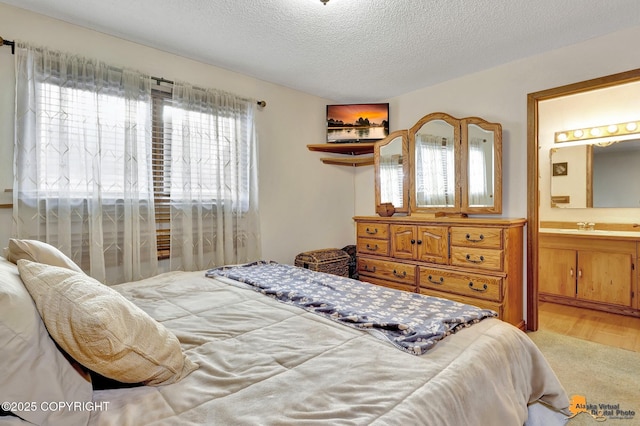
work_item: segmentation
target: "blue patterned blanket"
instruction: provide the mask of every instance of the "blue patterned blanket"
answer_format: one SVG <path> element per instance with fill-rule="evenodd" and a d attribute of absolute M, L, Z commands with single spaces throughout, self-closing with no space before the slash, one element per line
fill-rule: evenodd
<path fill-rule="evenodd" d="M 280 301 L 300 307 L 330 319 L 356 328 L 377 331 L 397 347 L 411 354 L 420 355 L 432 348 L 438 341 L 462 328 L 469 326 L 485 318 L 498 316 L 494 311 L 483 309 L 449 300 L 407 292 L 370 284 L 352 279 L 278 263 L 261 261 L 245 265 L 216 268 L 205 272 L 208 277 L 227 277 L 249 285 L 255 290 Z"/>

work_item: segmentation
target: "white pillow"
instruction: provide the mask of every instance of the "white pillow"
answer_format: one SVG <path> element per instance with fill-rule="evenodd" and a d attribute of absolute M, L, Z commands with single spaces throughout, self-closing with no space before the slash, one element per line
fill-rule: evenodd
<path fill-rule="evenodd" d="M 17 266 L 0 257 L 0 370 L 2 378 L 0 382 L 0 393 L 2 401 L 13 403 L 16 409 L 11 412 L 25 420 L 38 425 L 51 424 L 87 425 L 90 413 L 86 411 L 52 410 L 42 409 L 41 403 L 56 402 L 85 402 L 92 401 L 92 384 L 81 376 L 58 349 L 48 333 L 39 315 L 34 302 L 19 277 Z M 26 401 L 36 405 L 23 406 Z"/>
<path fill-rule="evenodd" d="M 9 244 L 6 250 L 6 256 L 8 260 L 14 263 L 21 259 L 26 259 L 31 261 L 50 265 L 64 267 L 79 272 L 83 272 L 82 269 L 61 251 L 55 247 L 47 243 L 36 240 L 21 239 L 10 239 Z"/>
<path fill-rule="evenodd" d="M 18 260 L 18 267 L 22 279 L 31 295 L 50 334 L 63 350 L 85 367 L 108 378 L 127 383 L 143 383 L 149 385 L 161 385 L 175 383 L 199 367 L 183 354 L 179 341 L 174 334 L 116 291 L 88 276 L 68 269 L 22 260 Z"/>

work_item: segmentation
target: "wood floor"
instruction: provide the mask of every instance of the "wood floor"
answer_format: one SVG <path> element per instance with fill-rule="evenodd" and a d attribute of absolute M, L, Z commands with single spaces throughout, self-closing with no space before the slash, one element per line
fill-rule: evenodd
<path fill-rule="evenodd" d="M 539 328 L 578 338 L 633 351 L 640 352 L 640 318 L 620 315 L 540 301 L 539 306 Z"/>

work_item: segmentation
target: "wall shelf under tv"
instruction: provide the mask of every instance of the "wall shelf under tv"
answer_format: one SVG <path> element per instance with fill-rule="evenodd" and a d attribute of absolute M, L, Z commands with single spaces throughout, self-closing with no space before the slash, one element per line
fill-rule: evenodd
<path fill-rule="evenodd" d="M 325 144 L 311 144 L 306 147 L 311 151 L 315 151 L 335 153 L 354 155 L 368 154 L 373 152 L 374 143 L 329 143 Z"/>
<path fill-rule="evenodd" d="M 374 165 L 374 160 L 372 156 L 362 157 L 355 157 L 351 156 L 349 157 L 327 157 L 319 159 L 325 164 L 338 165 L 359 167 L 360 166 Z"/>
<path fill-rule="evenodd" d="M 326 157 L 319 159 L 325 164 L 352 166 L 360 166 L 373 165 L 373 156 L 359 157 L 354 157 L 366 154 L 372 154 L 374 143 L 329 143 L 325 144 L 311 144 L 306 147 L 311 151 L 324 152 L 349 155 L 349 157 Z"/>

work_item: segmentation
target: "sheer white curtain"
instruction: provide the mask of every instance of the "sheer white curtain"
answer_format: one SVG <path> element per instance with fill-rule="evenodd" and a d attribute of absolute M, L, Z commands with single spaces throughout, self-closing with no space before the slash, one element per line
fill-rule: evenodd
<path fill-rule="evenodd" d="M 132 71 L 119 69 L 88 59 L 17 43 L 16 56 L 16 109 L 13 235 L 19 238 L 39 239 L 58 247 L 93 277 L 108 284 L 141 279 L 157 273 L 157 259 L 151 164 L 151 121 L 150 78 Z"/>
<path fill-rule="evenodd" d="M 416 202 L 418 206 L 453 206 L 455 186 L 453 172 L 454 170 L 454 160 L 453 141 L 448 141 L 444 138 L 431 135 L 422 134 L 418 134 L 416 140 L 416 164 L 423 165 L 419 168 L 416 168 Z"/>
<path fill-rule="evenodd" d="M 402 206 L 403 202 L 403 193 L 402 189 L 403 183 L 403 169 L 400 155 L 392 155 L 388 156 L 380 156 L 380 188 L 381 192 L 380 197 L 382 203 L 389 202 L 393 203 L 394 206 Z"/>
<path fill-rule="evenodd" d="M 487 180 L 487 164 L 484 146 L 487 142 L 482 138 L 470 138 L 469 143 L 469 187 L 469 205 L 492 205 L 491 197 L 493 188 L 489 184 Z"/>
<path fill-rule="evenodd" d="M 257 152 L 254 118 L 255 102 L 222 91 L 198 89 L 184 83 L 176 82 L 173 88 L 172 106 L 165 111 L 165 122 L 171 143 L 170 203 L 171 207 L 171 241 L 170 270 L 199 270 L 227 264 L 257 260 L 260 256 L 260 239 L 258 213 Z"/>

